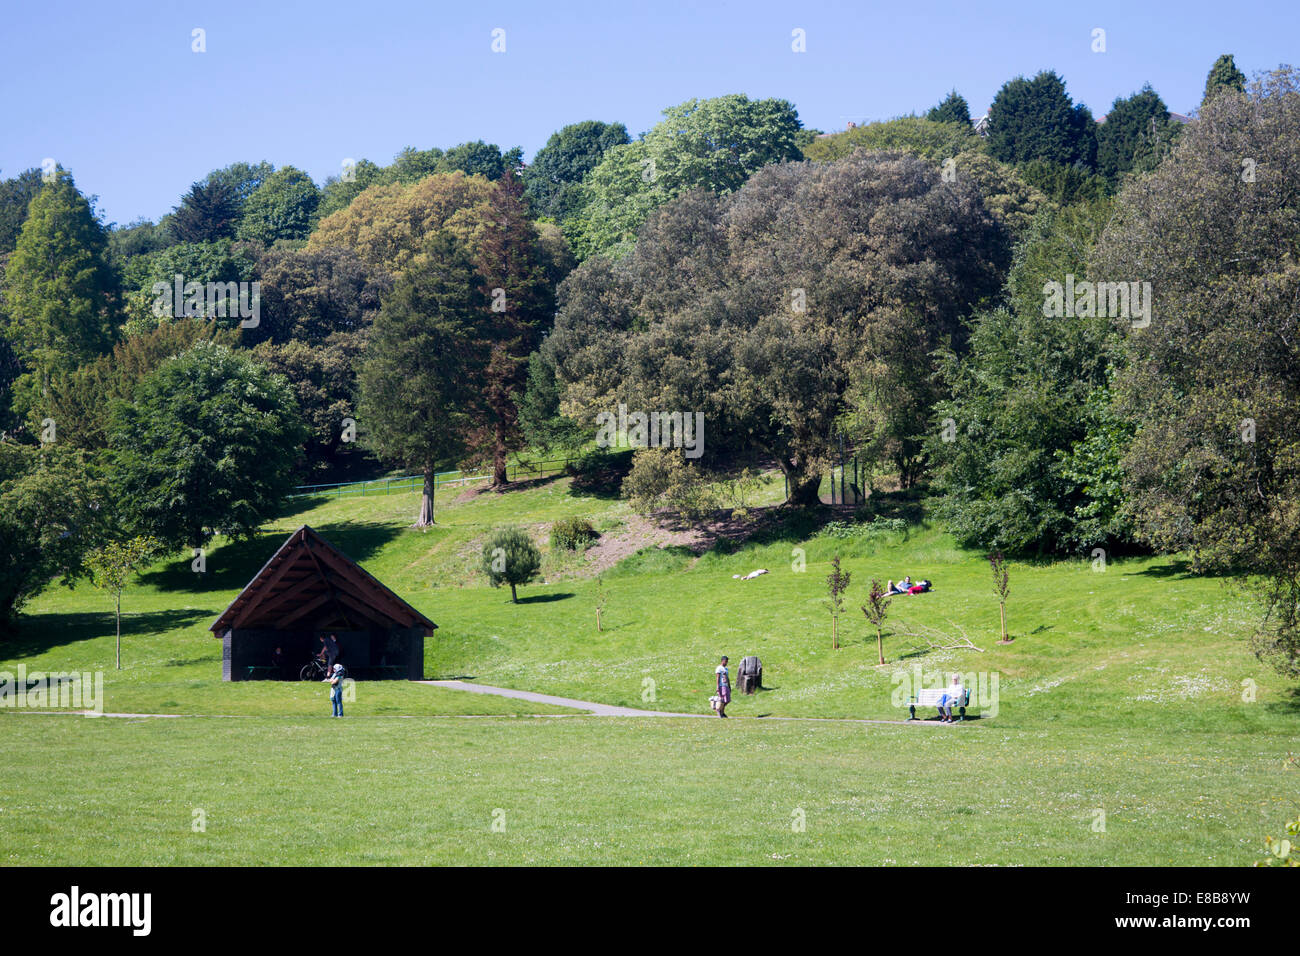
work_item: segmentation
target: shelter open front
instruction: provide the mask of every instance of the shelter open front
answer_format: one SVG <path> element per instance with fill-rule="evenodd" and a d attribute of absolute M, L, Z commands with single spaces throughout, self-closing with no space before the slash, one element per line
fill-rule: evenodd
<path fill-rule="evenodd" d="M 344 664 L 349 676 L 361 679 L 396 678 L 416 680 L 423 678 L 424 640 L 437 626 L 309 527 L 304 524 L 288 538 L 209 629 L 223 641 L 223 680 L 299 679 L 303 668 L 322 650 L 321 638 L 333 635 L 338 647 L 338 662 Z"/>

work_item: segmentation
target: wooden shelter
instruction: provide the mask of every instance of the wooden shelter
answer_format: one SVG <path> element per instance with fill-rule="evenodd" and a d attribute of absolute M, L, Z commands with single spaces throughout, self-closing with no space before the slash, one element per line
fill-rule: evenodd
<path fill-rule="evenodd" d="M 422 679 L 425 640 L 437 626 L 305 524 L 293 532 L 209 629 L 223 642 L 223 681 L 259 678 L 298 679 L 299 671 L 321 649 L 320 637 L 334 633 L 340 650 L 339 659 L 351 677 Z M 275 664 L 275 649 L 281 649 L 281 664 Z"/>

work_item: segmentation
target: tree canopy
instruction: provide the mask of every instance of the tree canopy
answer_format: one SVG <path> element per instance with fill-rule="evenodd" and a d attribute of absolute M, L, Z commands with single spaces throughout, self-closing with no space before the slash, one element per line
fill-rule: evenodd
<path fill-rule="evenodd" d="M 200 341 L 144 378 L 136 388 L 131 402 L 116 405 L 110 431 L 111 482 L 124 525 L 134 533 L 152 536 L 171 548 L 203 547 L 217 532 L 237 538 L 249 537 L 281 508 L 291 488 L 305 433 L 289 383 L 250 357 L 218 343 Z"/>
<path fill-rule="evenodd" d="M 792 104 L 782 99 L 751 100 L 741 93 L 703 100 L 693 99 L 663 111 L 664 119 L 639 139 L 625 145 L 613 145 L 581 183 L 580 208 L 565 226 L 580 259 L 630 243 L 652 209 L 693 188 L 722 193 L 737 190 L 758 168 L 803 157 L 796 137 L 802 125 Z"/>

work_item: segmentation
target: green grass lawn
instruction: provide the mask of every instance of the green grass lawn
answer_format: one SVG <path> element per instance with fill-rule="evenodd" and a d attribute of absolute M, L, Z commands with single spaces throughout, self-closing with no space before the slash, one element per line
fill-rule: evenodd
<path fill-rule="evenodd" d="M 605 571 L 599 584 L 584 556 L 546 554 L 543 582 L 521 588 L 518 606 L 476 574 L 480 542 L 497 525 L 520 523 L 544 542 L 549 521 L 576 513 L 615 536 L 633 519 L 619 499 L 578 494 L 563 478 L 509 493 L 440 498 L 435 530 L 411 531 L 416 494 L 303 500 L 253 542 L 214 544 L 201 580 L 184 554 L 158 564 L 124 595 L 123 670 L 114 670 L 111 598 L 87 586 L 50 588 L 29 605 L 20 635 L 0 646 L 0 672 L 22 662 L 31 670 L 104 670 L 106 711 L 248 716 L 251 720 L 93 720 L 0 713 L 0 741 L 21 758 L 2 799 L 0 830 L 12 862 L 143 862 L 804 862 L 911 863 L 938 839 L 971 848 L 974 863 L 1247 863 L 1300 802 L 1300 771 L 1285 760 L 1300 735 L 1300 697 L 1246 648 L 1258 608 L 1247 591 L 1190 574 L 1172 557 L 1113 560 L 1099 573 L 1088 560 L 1012 565 L 1008 619 L 1014 643 L 998 646 L 998 610 L 986 561 L 934 528 L 914 523 L 908 532 L 836 539 L 798 527 L 770 530 L 760 542 L 695 555 L 678 548 L 646 550 Z M 360 682 L 348 715 L 371 719 L 326 723 L 329 705 L 319 684 L 220 681 L 220 644 L 206 629 L 293 528 L 308 522 L 440 626 L 426 646 L 426 674 L 650 709 L 705 713 L 718 655 L 762 657 L 768 691 L 733 701 L 732 716 L 900 719 L 895 678 L 919 668 L 928 681 L 958 671 L 999 687 L 996 714 L 953 728 L 773 721 L 516 717 L 573 711 L 402 682 Z M 906 574 L 935 581 L 933 594 L 895 598 L 886 628 L 884 668 L 860 607 L 871 578 Z M 852 575 L 838 650 L 832 650 L 824 579 L 837 552 Z M 926 628 L 968 636 L 980 649 L 933 649 L 905 631 Z M 189 831 L 190 807 L 205 806 L 214 822 L 204 836 Z M 330 857 L 315 844 L 337 822 L 345 831 Z M 752 821 L 770 839 L 752 848 L 735 838 Z M 506 809 L 507 832 L 489 831 L 491 809 Z M 807 832 L 790 832 L 795 805 L 807 813 Z M 607 595 L 602 633 L 595 630 L 599 590 Z M 1108 814 L 1105 835 L 1089 829 L 1098 809 Z M 760 566 L 772 572 L 751 582 L 732 579 Z"/>
<path fill-rule="evenodd" d="M 906 865 L 940 860 L 976 864 L 1101 865 L 1247 864 L 1258 857 L 1261 841 L 1295 806 L 1281 796 L 1295 777 L 1276 760 L 1277 739 L 1228 733 L 1172 734 L 1059 728 L 1042 731 L 776 722 L 617 718 L 334 721 L 188 718 L 136 720 L 11 715 L 0 722 L 4 751 L 23 756 L 9 765 L 0 799 L 0 859 L 7 864 L 593 864 Z M 205 813 L 206 832 L 194 832 L 195 810 Z"/>

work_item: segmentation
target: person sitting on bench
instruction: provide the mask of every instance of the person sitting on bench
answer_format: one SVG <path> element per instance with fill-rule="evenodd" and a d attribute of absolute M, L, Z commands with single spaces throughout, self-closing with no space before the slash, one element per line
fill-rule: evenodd
<path fill-rule="evenodd" d="M 954 722 L 952 715 L 952 708 L 955 703 L 960 703 L 964 698 L 965 690 L 961 683 L 960 675 L 954 673 L 950 685 L 940 699 L 938 706 L 941 722 Z"/>

